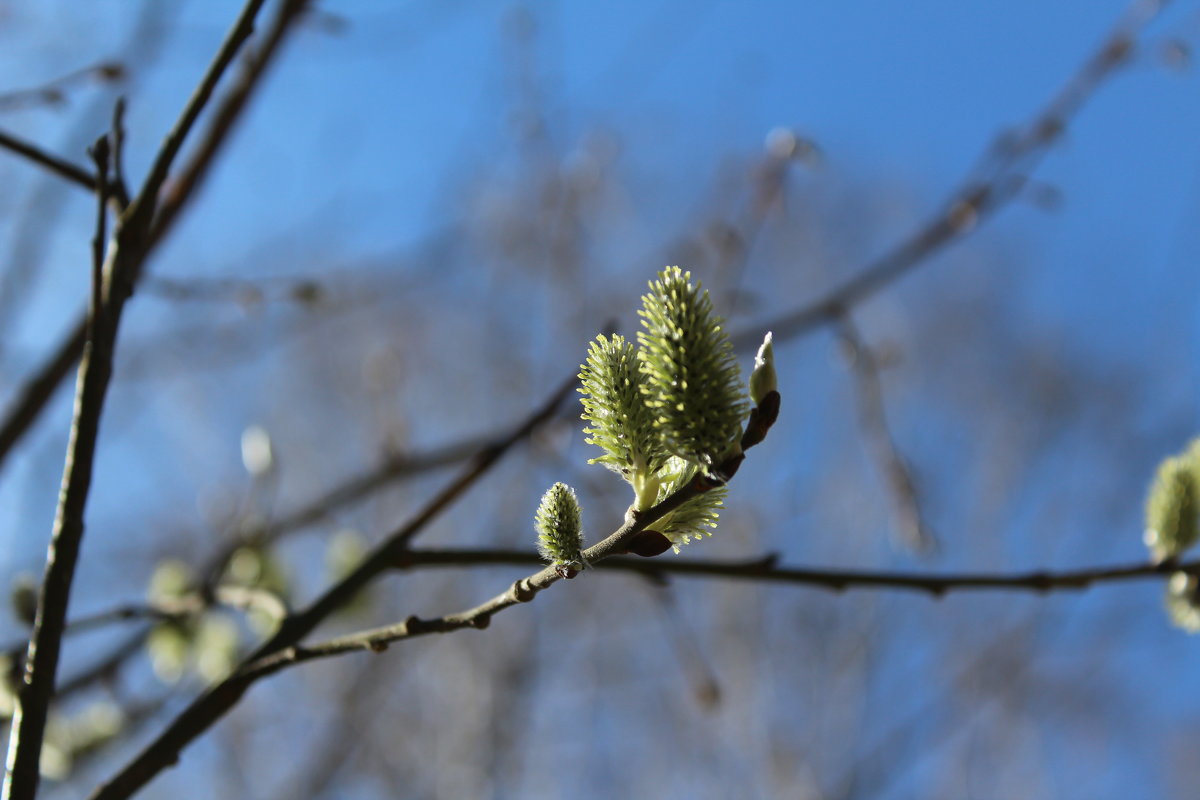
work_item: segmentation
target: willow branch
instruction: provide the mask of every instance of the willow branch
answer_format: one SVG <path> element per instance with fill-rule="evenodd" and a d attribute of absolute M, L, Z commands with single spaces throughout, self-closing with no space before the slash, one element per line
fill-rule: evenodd
<path fill-rule="evenodd" d="M 674 576 L 792 584 L 837 591 L 864 589 L 911 591 L 938 597 L 950 593 L 977 591 L 1009 591 L 1042 593 L 1086 590 L 1097 585 L 1131 581 L 1161 580 L 1177 572 L 1200 574 L 1200 559 L 1160 563 L 1140 562 L 1122 565 L 1078 568 L 1073 570 L 1034 570 L 1014 572 L 966 572 L 938 574 L 881 570 L 854 570 L 779 566 L 777 554 L 769 553 L 752 559 L 723 561 L 681 558 L 666 555 L 650 559 L 623 557 L 609 558 L 597 569 L 601 572 L 611 570 L 635 573 L 661 581 Z M 461 567 L 528 566 L 542 563 L 536 553 L 524 550 L 465 549 L 409 550 L 398 566 L 405 569 Z"/>
<path fill-rule="evenodd" d="M 563 578 L 554 567 L 545 567 L 537 572 L 514 582 L 505 591 L 474 607 L 458 613 L 430 619 L 422 619 L 412 616 L 400 623 L 340 637 L 312 646 L 292 646 L 278 652 L 251 660 L 235 674 L 235 678 L 248 684 L 290 666 L 355 651 L 381 652 L 394 642 L 434 633 L 445 633 L 466 628 L 484 629 L 489 626 L 492 616 L 518 604 L 530 602 L 542 591 Z M 644 512 L 629 511 L 623 524 L 602 541 L 584 551 L 584 557 L 589 564 L 596 564 L 617 554 L 626 552 L 630 541 L 656 521 L 707 489 L 700 477 Z M 398 553 L 397 565 L 403 566 L 409 563 L 411 551 Z"/>

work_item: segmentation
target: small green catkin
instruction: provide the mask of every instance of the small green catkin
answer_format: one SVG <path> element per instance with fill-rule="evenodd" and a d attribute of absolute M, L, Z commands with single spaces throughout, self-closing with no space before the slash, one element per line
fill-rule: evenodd
<path fill-rule="evenodd" d="M 587 443 L 604 449 L 604 455 L 591 459 L 588 463 L 599 463 L 633 481 L 635 473 L 657 473 L 667 458 L 661 439 L 654 427 L 654 418 L 646 404 L 642 389 L 644 380 L 640 369 L 639 358 L 634 344 L 618 334 L 608 338 L 601 333 L 590 344 L 587 358 L 580 371 L 583 412 L 582 418 L 592 424 L 584 429 Z"/>
<path fill-rule="evenodd" d="M 642 390 L 666 451 L 707 471 L 736 449 L 741 427 L 749 411 L 738 366 L 729 337 L 714 314 L 708 292 L 691 283 L 691 274 L 676 267 L 667 267 L 650 284 L 651 291 L 643 297 L 643 309 L 638 312 L 644 329 L 637 334 L 642 356 L 640 365 L 645 381 Z"/>
<path fill-rule="evenodd" d="M 1167 458 L 1160 464 L 1147 499 L 1144 540 L 1157 562 L 1176 557 L 1195 544 L 1200 534 L 1200 504 L 1200 492 L 1197 485 L 1197 466 L 1190 452 L 1184 456 Z"/>
<path fill-rule="evenodd" d="M 581 510 L 574 490 L 565 484 L 558 481 L 542 497 L 535 515 L 535 527 L 538 534 L 537 547 L 539 554 L 553 566 L 561 570 L 581 570 L 587 565 L 582 554 L 583 536 L 581 525 Z"/>

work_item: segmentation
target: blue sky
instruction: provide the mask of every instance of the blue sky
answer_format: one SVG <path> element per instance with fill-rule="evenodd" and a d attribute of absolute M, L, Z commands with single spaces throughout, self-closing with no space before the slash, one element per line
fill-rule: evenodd
<path fill-rule="evenodd" d="M 823 165 L 792 173 L 789 212 L 770 224 L 748 262 L 745 285 L 755 296 L 737 314 L 738 329 L 800 305 L 899 241 L 938 210 L 995 137 L 1038 111 L 1099 44 L 1127 5 L 1116 1 L 708 2 L 385 3 L 361 1 L 326 5 L 345 24 L 332 33 L 312 24 L 293 39 L 188 217 L 152 264 L 156 276 L 326 275 L 331 265 L 394 258 L 353 289 L 371 295 L 384 286 L 410 299 L 420 334 L 397 346 L 428 380 L 411 389 L 412 441 L 426 445 L 454 439 L 467 417 L 474 432 L 515 419 L 581 356 L 586 327 L 633 303 L 660 256 L 710 219 L 738 208 L 739 182 L 773 128 L 789 127 L 821 146 Z M 748 461 L 743 475 L 762 517 L 728 517 L 758 547 L 781 550 L 792 563 L 940 569 L 1061 567 L 1139 560 L 1142 490 L 1156 462 L 1197 432 L 1200 124 L 1196 69 L 1170 69 L 1163 53 L 1176 40 L 1196 45 L 1200 6 L 1180 0 L 1147 29 L 1131 65 L 1101 87 L 1035 175 L 1063 198 L 1053 211 L 1020 201 L 862 309 L 859 322 L 871 340 L 898 344 L 904 360 L 887 378 L 889 413 L 899 445 L 927 480 L 933 526 L 949 534 L 940 558 L 923 563 L 889 543 L 885 505 L 853 432 L 853 400 L 826 333 L 780 346 L 789 411 L 776 431 L 777 461 Z M 1157 762 L 1194 732 L 1196 642 L 1163 623 L 1157 586 L 1137 584 L 1054 598 L 816 599 L 813 607 L 869 628 L 890 608 L 896 615 L 882 647 L 895 670 L 869 690 L 875 703 L 897 694 L 955 717 L 954 705 L 935 690 L 906 692 L 939 664 L 941 638 L 1033 615 L 1032 667 L 1049 678 L 1094 674 L 1098 692 L 1113 691 L 1113 711 L 1093 741 L 1077 717 L 1057 717 L 1024 697 L 1044 752 L 1019 763 L 1041 765 L 1052 796 L 1171 796 Z M 288 373 L 267 354 L 181 383 L 141 378 L 133 355 L 109 425 L 96 528 L 117 524 L 148 495 L 162 495 L 154 519 L 190 518 L 237 479 L 237 433 L 250 422 L 274 423 L 281 447 L 329 461 L 280 488 L 281 505 L 325 485 L 371 453 L 366 422 L 335 416 L 289 422 L 283 412 L 292 398 L 269 389 Z M 613 158 L 588 236 L 584 300 L 548 278 L 491 261 L 475 217 L 525 213 L 530 165 L 565 171 L 603 149 Z M 36 84 L 121 51 L 131 26 L 128 0 L 4 5 L 0 32 L 0 90 Z M 129 95 L 129 171 L 139 175 L 234 13 L 236 2 L 162 4 L 160 50 L 118 90 Z M 64 200 L 23 313 L 7 326 L 0 377 L 10 388 L 81 308 L 91 202 L 74 195 Z M 69 406 L 66 392 L 0 476 L 0 575 L 41 568 Z M 75 157 L 105 124 L 114 88 L 80 90 L 64 108 L 6 112 L 0 126 Z M 7 156 L 0 160 L 0 258 L 18 252 L 22 213 L 45 177 Z M 598 793 L 628 789 L 608 768 L 621 760 L 629 718 L 593 710 L 604 756 L 591 764 Z M 886 797 L 923 796 L 962 754 L 952 738 L 912 764 Z M 155 334 L 180 319 L 177 305 L 139 295 L 122 332 L 152 357 Z M 93 609 L 114 589 L 110 573 L 98 572 L 79 586 L 79 602 Z M 513 130 L 534 106 L 546 132 L 533 157 Z M 821 694 L 820 683 L 795 688 L 765 652 L 756 675 L 778 677 L 786 709 L 794 691 Z M 864 749 L 908 708 L 900 702 L 854 746 Z M 464 376 L 437 346 L 449 339 L 477 369 Z M 219 307 L 205 321 L 224 332 L 243 317 Z M 1032 422 L 1057 402 L 1066 410 L 1053 430 Z M 713 541 L 718 555 L 745 556 L 746 541 Z M 680 798 L 705 789 L 695 776 L 670 784 Z M 108 556 L 134 543 L 105 538 L 92 545 Z M 751 753 L 723 781 L 761 767 Z M 269 311 L 263 329 L 278 334 L 288 320 Z M 539 481 L 562 465 L 526 464 Z M 351 323 L 333 322 L 322 336 L 350 335 Z M 978 503 L 999 484 L 1009 503 Z M 444 248 L 454 268 L 428 267 Z M 539 716 L 547 740 L 565 735 Z M 506 358 L 536 366 L 509 374 Z M 338 436 L 360 448 L 322 448 Z M 507 357 L 487 348 L 510 336 Z M 508 499 L 494 486 L 479 504 Z M 791 620 L 792 600 L 770 612 Z"/>

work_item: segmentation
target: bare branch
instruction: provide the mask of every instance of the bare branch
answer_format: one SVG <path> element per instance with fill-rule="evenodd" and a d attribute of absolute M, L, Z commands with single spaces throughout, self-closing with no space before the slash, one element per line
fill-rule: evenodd
<path fill-rule="evenodd" d="M 839 322 L 838 331 L 848 352 L 846 357 L 855 379 L 855 387 L 859 411 L 859 422 L 863 437 L 877 469 L 880 473 L 892 505 L 896 534 L 907 547 L 920 552 L 936 549 L 937 541 L 922 517 L 917 489 L 908 464 L 896 445 L 888 424 L 878 360 L 875 353 L 865 344 L 848 313 Z"/>
<path fill-rule="evenodd" d="M 91 66 L 78 69 L 35 87 L 0 92 L 0 110 L 8 111 L 16 109 L 58 105 L 66 100 L 65 90 L 76 84 L 92 81 L 109 83 L 119 81 L 125 77 L 126 69 L 121 63 L 114 61 L 104 61 Z"/>
<path fill-rule="evenodd" d="M 96 178 L 85 169 L 57 156 L 48 153 L 39 147 L 0 130 L 0 148 L 6 149 L 44 167 L 55 174 L 89 191 L 95 191 Z"/>
<path fill-rule="evenodd" d="M 948 593 L 968 591 L 1008 591 L 1041 593 L 1086 590 L 1096 585 L 1139 580 L 1162 580 L 1177 572 L 1200 574 L 1200 559 L 1181 562 L 1141 563 L 1060 571 L 1040 570 L 1006 573 L 973 572 L 936 574 L 908 572 L 780 567 L 777 554 L 770 553 L 750 560 L 723 561 L 665 557 L 651 559 L 616 557 L 607 560 L 598 569 L 632 572 L 660 579 L 672 576 L 699 577 L 793 584 L 838 591 L 865 589 L 912 591 L 938 597 Z M 540 564 L 541 560 L 533 551 L 489 549 L 408 550 L 399 568 L 519 566 Z"/>

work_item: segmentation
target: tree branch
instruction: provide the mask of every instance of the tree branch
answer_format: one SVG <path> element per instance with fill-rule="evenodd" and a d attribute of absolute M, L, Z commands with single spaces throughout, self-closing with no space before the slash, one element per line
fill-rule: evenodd
<path fill-rule="evenodd" d="M 911 591 L 939 597 L 948 593 L 970 591 L 1010 591 L 1044 593 L 1059 591 L 1082 591 L 1099 584 L 1143 580 L 1160 580 L 1178 572 L 1200 575 L 1200 559 L 1178 562 L 1142 563 L 1059 571 L 1037 570 L 1007 573 L 973 572 L 935 574 L 931 573 L 786 567 L 778 566 L 778 554 L 769 553 L 753 559 L 725 561 L 680 558 L 664 556 L 652 559 L 617 557 L 607 559 L 599 569 L 631 572 L 663 580 L 671 576 L 700 577 L 792 584 L 838 591 L 868 589 Z M 543 563 L 533 551 L 492 549 L 407 550 L 400 568 L 523 566 Z"/>
<path fill-rule="evenodd" d="M 31 161 L 45 168 L 51 172 L 88 191 L 95 191 L 96 178 L 85 169 L 57 156 L 50 154 L 37 146 L 0 130 L 0 148 L 6 149 Z"/>
<path fill-rule="evenodd" d="M 838 322 L 838 334 L 847 350 L 846 359 L 853 374 L 858 407 L 859 426 L 869 452 L 882 479 L 891 501 L 895 534 L 906 546 L 918 552 L 927 552 L 937 548 L 937 540 L 925 522 L 921 510 L 916 484 L 907 461 L 897 446 L 888 424 L 878 357 L 862 339 L 850 315 L 846 314 Z"/>
<path fill-rule="evenodd" d="M 53 696 L 71 587 L 84 531 L 84 516 L 91 483 L 99 426 L 111 377 L 113 349 L 124 304 L 150 251 L 148 231 L 160 187 L 179 147 L 240 44 L 252 33 L 254 17 L 264 0 L 249 0 L 163 146 L 137 197 L 119 217 L 101 274 L 104 286 L 95 289 L 83 354 L 79 368 L 74 416 L 58 507 L 38 603 L 38 608 L 10 736 L 3 794 L 4 800 L 33 799 L 40 779 L 39 764 L 49 705 Z M 103 174 L 96 182 L 102 195 L 108 191 L 107 180 Z"/>

